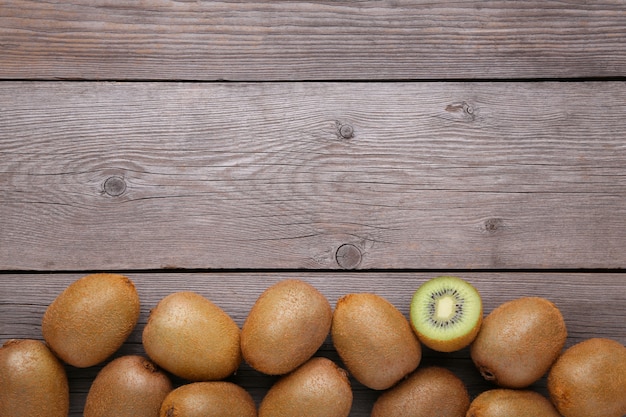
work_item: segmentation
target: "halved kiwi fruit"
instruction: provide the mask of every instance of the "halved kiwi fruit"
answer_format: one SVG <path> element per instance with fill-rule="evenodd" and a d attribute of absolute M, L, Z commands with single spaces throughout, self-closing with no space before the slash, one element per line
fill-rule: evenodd
<path fill-rule="evenodd" d="M 410 321 L 413 329 L 422 343 L 434 350 L 442 352 L 450 352 L 462 349 L 470 344 L 476 336 L 480 328 L 483 312 L 481 296 L 471 284 L 460 278 L 452 276 L 440 276 L 431 279 L 421 285 L 413 295 L 410 307 Z"/>

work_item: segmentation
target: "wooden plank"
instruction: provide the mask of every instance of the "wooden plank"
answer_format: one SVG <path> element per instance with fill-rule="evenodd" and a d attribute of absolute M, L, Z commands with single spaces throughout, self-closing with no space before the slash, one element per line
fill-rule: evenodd
<path fill-rule="evenodd" d="M 315 286 L 328 298 L 333 307 L 340 296 L 354 292 L 374 292 L 386 298 L 408 317 L 408 308 L 413 291 L 433 274 L 391 273 L 336 273 L 241 273 L 225 274 L 135 273 L 128 275 L 137 286 L 142 304 L 139 324 L 126 343 L 114 357 L 126 354 L 145 354 L 141 345 L 141 333 L 151 309 L 163 297 L 173 292 L 187 290 L 198 292 L 220 306 L 241 326 L 255 300 L 265 288 L 282 279 L 291 278 L 303 279 Z M 561 310 L 568 328 L 567 347 L 591 337 L 609 337 L 626 345 L 626 281 L 623 274 L 591 274 L 571 273 L 567 274 L 505 273 L 469 273 L 461 276 L 476 286 L 483 298 L 486 314 L 502 302 L 524 296 L 540 296 L 552 300 Z M 11 338 L 30 338 L 41 339 L 40 328 L 41 318 L 48 304 L 68 285 L 82 275 L 78 274 L 35 274 L 13 275 L 0 275 L 0 344 Z M 492 387 L 482 379 L 470 360 L 468 349 L 448 354 L 437 353 L 425 348 L 421 366 L 440 365 L 452 370 L 465 382 L 472 396 Z M 101 366 L 81 370 L 67 366 L 72 394 L 72 416 L 80 416 L 86 395 L 91 383 Z M 244 363 L 232 380 L 246 388 L 258 403 L 275 379 L 256 372 Z M 351 417 L 368 417 L 370 409 L 378 394 L 352 380 L 355 399 Z M 329 337 L 317 354 L 340 362 Z M 531 387 L 545 395 L 545 377 Z M 173 379 L 176 385 L 184 384 L 183 380 Z"/>
<path fill-rule="evenodd" d="M 59 83 L 0 83 L 0 270 L 67 270 L 181 268 L 442 268 L 621 268 L 625 266 L 626 216 L 626 83 L 295 83 L 279 84 Z M 353 136 L 346 140 L 339 134 L 343 125 L 352 126 Z"/>
<path fill-rule="evenodd" d="M 0 9 L 0 79 L 220 80 L 457 79 L 597 77 L 623 76 L 626 72 L 626 11 L 623 0 L 605 0 L 598 2 L 557 1 L 468 1 L 458 2 L 398 1 L 214 2 L 153 0 L 137 2 L 54 0 L 43 2 L 32 0 L 4 0 Z"/>

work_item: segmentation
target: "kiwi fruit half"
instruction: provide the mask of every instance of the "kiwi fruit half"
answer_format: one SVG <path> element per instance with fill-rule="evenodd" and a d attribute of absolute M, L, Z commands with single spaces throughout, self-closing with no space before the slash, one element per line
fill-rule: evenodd
<path fill-rule="evenodd" d="M 422 343 L 434 350 L 442 352 L 450 352 L 462 349 L 470 344 L 478 334 L 482 321 L 483 310 L 481 297 L 477 290 L 468 282 L 460 278 L 452 276 L 441 276 L 429 280 L 420 286 L 412 297 L 410 308 L 410 321 L 413 329 Z"/>
<path fill-rule="evenodd" d="M 50 417 L 67 417 L 69 410 L 69 389 L 67 376 L 63 365 L 43 343 L 37 340 L 27 339 L 13 339 L 6 342 L 0 349 L 0 416 L 23 417 L 43 416 Z"/>
<path fill-rule="evenodd" d="M 565 417 L 621 417 L 626 415 L 626 347 L 616 340 L 605 338 L 591 338 L 578 343 L 568 348 L 556 361 L 549 372 L 547 380 L 547 387 L 551 399 L 561 414 Z"/>

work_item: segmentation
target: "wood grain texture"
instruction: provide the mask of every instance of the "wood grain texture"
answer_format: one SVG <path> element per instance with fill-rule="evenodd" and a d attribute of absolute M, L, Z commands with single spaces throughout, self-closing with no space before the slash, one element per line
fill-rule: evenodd
<path fill-rule="evenodd" d="M 626 181 L 626 83 L 335 83 L 203 84 L 151 83 L 9 83 L 0 84 L 0 270 L 65 270 L 187 268 L 339 268 L 337 249 L 348 243 L 361 252 L 352 254 L 348 268 L 621 268 L 626 266 Z M 343 139 L 339 133 L 343 124 L 353 126 L 353 138 Z"/>
<path fill-rule="evenodd" d="M 163 273 L 132 273 L 128 275 L 136 284 L 142 304 L 139 324 L 126 343 L 113 357 L 128 354 L 145 354 L 141 342 L 141 333 L 151 309 L 166 295 L 179 291 L 194 291 L 210 299 L 226 311 L 241 326 L 255 301 L 265 288 L 282 279 L 291 278 L 303 279 L 316 287 L 326 296 L 333 307 L 340 296 L 355 292 L 374 292 L 388 299 L 407 317 L 411 296 L 420 284 L 436 275 L 431 274 L 393 273 L 357 273 L 336 272 L 291 274 L 283 273 L 220 273 L 198 274 Z M 504 273 L 469 273 L 461 276 L 474 285 L 482 295 L 486 315 L 504 301 L 525 296 L 538 296 L 548 298 L 560 308 L 568 328 L 567 347 L 591 337 L 609 337 L 626 345 L 626 281 L 623 274 L 592 274 L 572 273 L 568 274 Z M 0 344 L 12 338 L 28 338 L 41 339 L 41 319 L 46 308 L 65 287 L 83 275 L 77 274 L 38 274 L 13 275 L 0 275 Z M 447 354 L 437 353 L 425 348 L 421 366 L 440 365 L 452 370 L 464 381 L 472 397 L 493 386 L 484 381 L 472 363 L 467 349 Z M 85 369 L 67 367 L 72 395 L 71 416 L 80 416 L 87 392 L 101 365 Z M 260 374 L 244 363 L 231 380 L 246 388 L 258 403 L 276 378 Z M 367 417 L 378 394 L 352 380 L 355 397 L 351 417 Z M 317 354 L 340 362 L 329 337 Z M 545 378 L 531 387 L 545 395 Z M 187 382 L 174 378 L 175 385 Z"/>
<path fill-rule="evenodd" d="M 568 1 L 470 1 L 452 2 L 412 1 L 226 1 L 148 0 L 133 2 L 62 0 L 4 0 L 0 9 L 0 79 L 217 80 L 299 80 L 464 79 L 589 77 L 623 76 L 626 72 L 626 11 L 622 0 L 607 0 L 592 2 Z"/>

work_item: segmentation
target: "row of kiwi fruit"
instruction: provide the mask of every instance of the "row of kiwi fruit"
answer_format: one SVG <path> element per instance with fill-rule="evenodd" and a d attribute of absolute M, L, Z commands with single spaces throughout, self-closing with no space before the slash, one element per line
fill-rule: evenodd
<path fill-rule="evenodd" d="M 326 297 L 309 283 L 294 279 L 283 280 L 266 289 L 254 303 L 241 329 L 223 309 L 197 293 L 185 291 L 167 295 L 152 309 L 142 333 L 142 343 L 147 356 L 123 355 L 107 363 L 94 378 L 85 401 L 84 416 L 239 417 L 348 417 L 352 406 L 353 394 L 348 374 L 369 389 L 381 391 L 371 410 L 371 417 L 526 417 L 623 417 L 626 413 L 626 347 L 614 339 L 591 338 L 564 349 L 568 329 L 557 306 L 542 297 L 525 297 L 507 301 L 483 317 L 482 297 L 471 284 L 460 278 L 443 275 L 424 282 L 413 294 L 408 318 L 383 297 L 372 293 L 354 293 L 341 296 L 333 310 Z M 140 300 L 133 282 L 126 276 L 105 273 L 87 275 L 70 284 L 48 307 L 41 322 L 44 342 L 28 339 L 7 341 L 0 349 L 0 416 L 67 416 L 69 412 L 69 386 L 63 363 L 82 368 L 102 364 L 119 349 L 139 322 Z M 471 400 L 464 383 L 450 370 L 437 365 L 419 367 L 423 345 L 440 352 L 453 352 L 467 347 L 478 372 L 494 386 Z M 237 370 L 243 360 L 260 373 L 278 377 L 257 407 L 247 390 L 225 379 Z M 342 364 L 314 356 L 329 335 Z M 528 388 L 546 374 L 548 398 Z M 167 373 L 187 381 L 174 389 Z"/>

